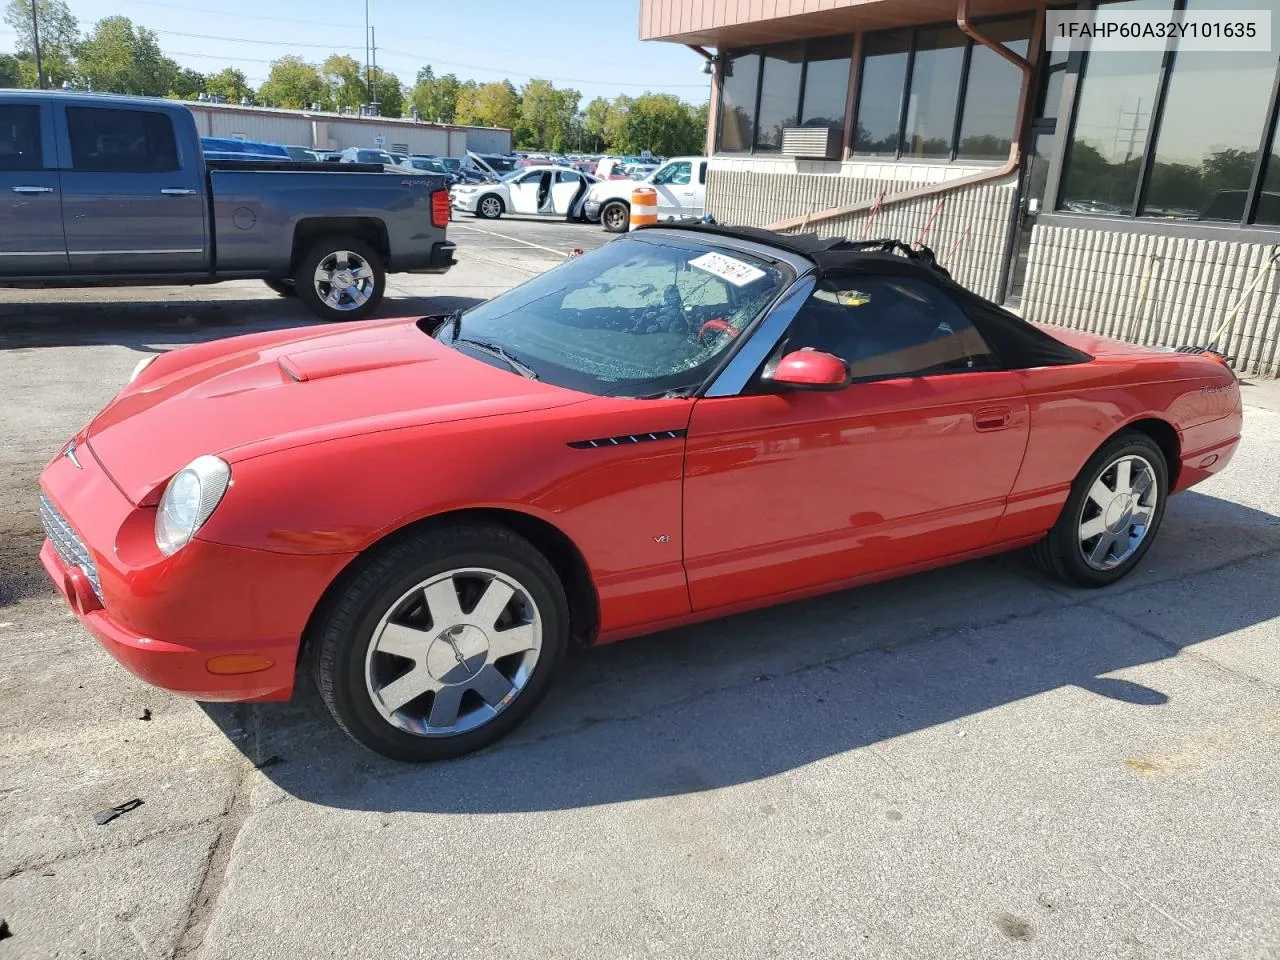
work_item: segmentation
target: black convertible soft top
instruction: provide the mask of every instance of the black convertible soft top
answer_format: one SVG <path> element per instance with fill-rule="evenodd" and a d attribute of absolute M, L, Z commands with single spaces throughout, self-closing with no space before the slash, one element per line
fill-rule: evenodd
<path fill-rule="evenodd" d="M 760 228 L 684 222 L 656 224 L 659 228 L 683 230 L 750 241 L 774 247 L 805 258 L 815 264 L 820 278 L 835 277 L 869 273 L 917 277 L 944 288 L 958 303 L 1008 369 L 1077 364 L 1092 361 L 1091 355 L 1067 345 L 1007 310 L 956 283 L 928 247 L 913 248 L 897 240 L 883 239 L 864 241 L 822 237 L 815 234 L 782 234 Z"/>

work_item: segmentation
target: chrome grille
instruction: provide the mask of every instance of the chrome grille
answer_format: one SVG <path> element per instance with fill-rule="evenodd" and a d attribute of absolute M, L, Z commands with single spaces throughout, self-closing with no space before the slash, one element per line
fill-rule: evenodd
<path fill-rule="evenodd" d="M 40 514 L 46 535 L 63 561 L 70 566 L 79 567 L 86 575 L 100 601 L 102 596 L 98 573 L 95 562 L 79 536 L 48 497 L 41 493 L 39 499 Z"/>

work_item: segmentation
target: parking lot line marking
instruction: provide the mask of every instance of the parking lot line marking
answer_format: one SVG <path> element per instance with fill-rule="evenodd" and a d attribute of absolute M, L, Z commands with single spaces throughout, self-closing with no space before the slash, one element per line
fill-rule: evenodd
<path fill-rule="evenodd" d="M 567 258 L 569 253 L 561 251 L 529 241 L 464 224 L 459 224 L 455 223 L 451 225 L 455 229 L 463 229 L 470 230 L 539 249 L 544 250 L 562 257 Z"/>

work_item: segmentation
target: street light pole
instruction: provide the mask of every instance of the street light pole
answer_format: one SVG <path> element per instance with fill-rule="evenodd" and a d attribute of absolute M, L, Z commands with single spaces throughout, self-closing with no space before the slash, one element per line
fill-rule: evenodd
<path fill-rule="evenodd" d="M 365 67 L 366 83 L 366 103 L 372 102 L 372 78 L 370 68 L 370 17 L 369 0 L 366 0 L 365 7 L 365 27 L 366 49 Z"/>
<path fill-rule="evenodd" d="M 42 90 L 46 88 L 45 77 L 42 64 L 39 35 L 36 0 L 31 0 L 31 8 L 34 54 L 36 63 L 38 78 L 38 87 Z"/>

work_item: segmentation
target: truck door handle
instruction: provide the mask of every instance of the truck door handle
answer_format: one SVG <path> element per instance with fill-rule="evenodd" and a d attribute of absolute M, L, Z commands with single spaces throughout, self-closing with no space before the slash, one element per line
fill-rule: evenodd
<path fill-rule="evenodd" d="M 12 186 L 12 192 L 20 194 L 33 194 L 54 193 L 54 188 L 47 186 L 26 185 Z"/>
<path fill-rule="evenodd" d="M 977 410 L 974 414 L 974 421 L 976 429 L 983 431 L 999 430 L 1009 425 L 1012 418 L 1012 410 L 1007 407 L 988 407 Z"/>
<path fill-rule="evenodd" d="M 162 195 L 173 196 L 189 196 L 194 195 L 198 192 L 194 189 L 180 188 L 165 188 L 160 191 Z"/>

